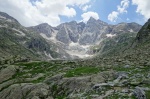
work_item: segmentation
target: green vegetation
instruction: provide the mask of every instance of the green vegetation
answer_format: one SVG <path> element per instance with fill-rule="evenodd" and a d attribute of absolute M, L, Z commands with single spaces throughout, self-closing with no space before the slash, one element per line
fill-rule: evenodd
<path fill-rule="evenodd" d="M 125 96 L 124 96 L 114 93 L 112 94 L 114 95 L 108 96 L 104 99 L 137 99 L 134 97 L 129 97 L 127 93 Z"/>
<path fill-rule="evenodd" d="M 78 67 L 80 68 L 76 68 L 67 72 L 65 75 L 65 77 L 69 77 L 80 76 L 92 74 L 98 73 L 100 71 L 99 68 L 91 67 Z"/>
<path fill-rule="evenodd" d="M 109 72 L 111 70 L 117 72 L 124 72 L 128 73 L 131 78 L 131 79 L 128 79 L 129 82 L 129 86 L 134 89 L 137 85 L 135 85 L 130 84 L 130 82 L 134 83 L 134 79 L 135 81 L 142 82 L 143 80 L 143 78 L 134 77 L 134 78 L 133 82 L 132 80 L 133 78 L 132 77 L 136 75 L 137 74 L 141 74 L 142 72 L 142 75 L 147 76 L 150 70 L 149 66 L 138 66 L 140 67 L 133 66 L 129 66 L 125 67 L 120 65 L 118 66 L 110 66 L 110 67 L 106 65 L 106 66 L 97 65 L 93 63 L 94 66 L 85 66 L 89 63 L 85 60 L 86 61 L 66 61 L 58 60 L 48 61 L 50 62 L 42 61 L 24 62 L 19 62 L 12 65 L 14 65 L 18 68 L 16 74 L 10 79 L 8 80 L 16 79 L 15 84 L 22 83 L 34 83 L 34 84 L 43 82 L 48 76 L 49 78 L 58 74 L 64 74 L 63 77 L 76 77 L 85 76 L 89 75 L 89 76 L 100 72 L 103 73 L 103 77 L 106 79 L 108 79 L 109 78 L 109 74 L 107 78 L 106 75 L 107 77 L 107 73 L 104 72 L 107 71 Z M 57 85 L 57 83 L 51 83 L 54 81 L 52 81 L 49 83 L 46 84 L 52 85 L 51 88 L 52 94 L 55 99 L 65 99 L 67 96 L 68 89 L 65 87 L 64 88 L 65 83 L 61 83 L 60 85 Z M 105 94 L 107 91 L 115 89 L 114 88 L 114 87 L 107 85 L 109 86 L 105 86 L 100 90 L 104 90 L 103 91 L 99 91 L 93 90 L 83 94 L 84 97 L 85 95 L 88 99 L 92 98 L 91 94 L 92 95 L 96 94 L 101 95 Z M 130 97 L 127 95 L 125 95 L 123 96 L 117 93 L 113 93 L 113 94 L 106 97 L 105 99 L 117 99 L 121 97 L 123 99 L 132 98 L 130 99 L 135 99 L 134 96 Z M 148 87 L 149 89 L 149 84 L 144 84 L 140 83 L 138 85 L 144 87 Z M 106 82 L 108 81 L 113 82 L 114 78 L 111 78 L 112 80 L 105 80 Z M 11 85 L 9 85 L 0 90 L 2 91 L 8 87 Z M 146 95 L 148 97 L 149 97 L 149 93 L 147 90 Z M 126 87 L 126 86 L 127 85 L 123 86 Z"/>
<path fill-rule="evenodd" d="M 147 99 L 149 99 L 150 97 L 150 91 L 146 91 L 146 93 Z"/>

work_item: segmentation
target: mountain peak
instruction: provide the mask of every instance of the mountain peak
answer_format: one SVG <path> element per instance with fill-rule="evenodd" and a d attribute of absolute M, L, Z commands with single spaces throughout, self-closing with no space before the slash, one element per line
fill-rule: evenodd
<path fill-rule="evenodd" d="M 47 23 L 42 23 L 40 24 L 38 25 L 40 26 L 51 26 Z"/>
<path fill-rule="evenodd" d="M 0 21 L 1 19 L 4 20 L 14 22 L 20 23 L 16 20 L 16 19 L 10 16 L 6 13 L 2 12 L 0 12 Z"/>
<path fill-rule="evenodd" d="M 91 17 L 90 17 L 88 21 L 89 22 L 93 22 L 97 21 L 95 18 Z"/>

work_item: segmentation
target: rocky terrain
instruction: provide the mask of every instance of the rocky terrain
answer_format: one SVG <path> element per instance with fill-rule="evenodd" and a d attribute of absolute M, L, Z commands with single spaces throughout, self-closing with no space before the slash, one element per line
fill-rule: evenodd
<path fill-rule="evenodd" d="M 38 62 L 31 62 L 11 64 L 7 64 L 1 65 L 1 69 L 0 76 L 1 77 L 0 84 L 0 95 L 1 99 L 38 99 L 94 99 L 120 99 L 118 98 L 125 99 L 149 99 L 150 89 L 150 73 L 149 75 L 150 70 L 149 65 L 143 66 L 145 65 L 140 65 L 124 64 L 120 63 L 123 61 L 116 60 L 115 63 L 110 65 L 106 64 L 108 60 L 104 59 L 98 64 L 92 61 L 92 64 L 87 64 L 87 61 L 60 61 Z"/>
<path fill-rule="evenodd" d="M 15 19 L 4 13 L 1 13 L 0 22 L 0 40 L 1 38 L 0 47 L 0 99 L 150 99 L 150 51 L 150 43 L 149 39 L 150 35 L 150 20 L 141 28 L 141 26 L 135 23 L 121 23 L 117 25 L 109 25 L 99 20 L 96 20 L 92 18 L 86 24 L 81 22 L 82 23 L 71 22 L 62 24 L 57 27 L 52 27 L 47 24 L 42 24 L 38 26 L 34 27 L 26 28 L 20 25 Z M 71 44 L 77 43 L 84 48 L 88 45 L 90 45 L 90 50 L 87 50 L 88 54 L 91 53 L 95 53 L 95 57 L 88 59 L 84 59 L 64 60 L 64 56 L 71 59 L 73 55 L 71 57 L 66 51 L 71 49 L 63 49 Z M 97 37 L 93 40 L 95 41 L 84 41 L 87 38 Z M 103 37 L 103 40 L 99 43 L 97 43 L 101 38 L 97 38 L 99 37 Z M 44 57 L 49 54 L 54 58 Z M 109 32 L 103 33 L 104 30 L 110 30 Z M 69 36 L 68 33 L 76 33 Z M 101 36 L 93 36 L 98 35 L 102 32 Z M 59 53 L 56 49 L 62 50 Z M 45 50 L 48 54 L 43 54 Z M 46 58 L 50 59 L 52 60 L 43 60 Z M 80 52 L 79 49 L 74 51 Z M 139 27 L 140 31 L 138 32 Z M 83 51 L 81 48 L 81 52 Z M 66 39 L 64 38 L 69 37 Z"/>

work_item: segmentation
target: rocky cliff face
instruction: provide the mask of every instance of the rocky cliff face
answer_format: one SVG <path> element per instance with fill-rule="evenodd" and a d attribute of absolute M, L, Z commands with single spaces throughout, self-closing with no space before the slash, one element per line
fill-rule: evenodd
<path fill-rule="evenodd" d="M 136 37 L 136 40 L 134 40 L 138 43 L 141 43 L 148 42 L 150 37 L 150 18 L 144 25 L 138 33 Z"/>
<path fill-rule="evenodd" d="M 88 45 L 92 44 L 92 45 L 98 42 L 102 39 L 101 35 L 105 33 L 108 33 L 109 30 L 105 30 L 106 27 L 108 27 L 108 24 L 99 20 L 95 20 L 95 19 L 91 17 L 85 26 L 80 37 L 79 43 L 82 45 Z"/>
<path fill-rule="evenodd" d="M 34 30 L 40 34 L 40 33 L 44 33 L 47 37 L 51 37 L 52 36 L 52 32 L 54 32 L 53 29 L 53 27 L 52 27 L 46 23 L 42 23 L 44 24 L 37 25 L 39 26 L 31 27 L 32 30 Z"/>

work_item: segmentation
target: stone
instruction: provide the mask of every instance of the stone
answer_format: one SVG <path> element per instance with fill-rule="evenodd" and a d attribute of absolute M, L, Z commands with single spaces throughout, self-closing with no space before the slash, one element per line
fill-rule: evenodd
<path fill-rule="evenodd" d="M 2 82 L 11 78 L 12 78 L 12 77 L 16 72 L 15 66 L 10 65 L 0 71 L 0 83 L 2 83 Z"/>
<path fill-rule="evenodd" d="M 131 66 L 129 65 L 125 65 L 124 68 L 129 68 Z"/>
<path fill-rule="evenodd" d="M 143 90 L 139 87 L 135 87 L 137 88 L 133 91 L 133 95 L 138 99 L 146 99 L 146 96 L 144 90 Z"/>
<path fill-rule="evenodd" d="M 14 84 L 8 87 L 8 88 L 1 91 L 0 94 L 1 99 L 20 99 L 24 98 L 29 99 L 42 99 L 40 98 L 44 99 L 49 98 L 47 97 L 51 95 L 50 94 L 49 90 L 50 92 L 49 86 L 43 83 L 34 84 L 30 83 L 23 83 L 21 84 Z"/>

